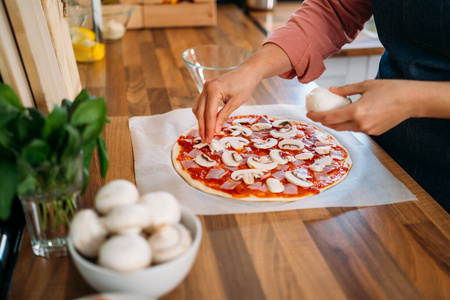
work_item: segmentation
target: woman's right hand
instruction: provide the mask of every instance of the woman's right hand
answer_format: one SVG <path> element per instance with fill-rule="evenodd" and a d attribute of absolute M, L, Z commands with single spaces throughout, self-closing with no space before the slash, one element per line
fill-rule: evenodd
<path fill-rule="evenodd" d="M 198 121 L 200 138 L 205 142 L 211 142 L 215 133 L 219 133 L 222 125 L 228 118 L 231 113 L 247 101 L 260 81 L 265 78 L 271 77 L 291 70 L 292 66 L 289 59 L 284 51 L 276 45 L 268 43 L 266 44 L 237 68 L 221 76 L 205 82 L 203 90 L 192 109 Z M 218 109 L 221 102 L 225 103 L 219 112 Z"/>

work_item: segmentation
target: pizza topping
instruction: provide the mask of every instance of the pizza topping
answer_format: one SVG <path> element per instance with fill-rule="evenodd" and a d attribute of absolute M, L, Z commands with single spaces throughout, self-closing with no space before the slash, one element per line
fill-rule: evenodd
<path fill-rule="evenodd" d="M 213 139 L 209 145 L 208 143 L 208 145 L 210 149 L 212 154 L 216 154 L 216 153 L 224 151 L 225 149 L 217 139 Z"/>
<path fill-rule="evenodd" d="M 316 160 L 315 161 L 312 165 L 309 166 L 309 170 L 310 169 L 316 172 L 322 172 L 325 167 L 326 166 L 331 164 L 333 160 L 334 159 L 330 156 L 324 156 L 326 157 L 322 157 Z"/>
<path fill-rule="evenodd" d="M 325 154 L 329 154 L 331 152 L 331 148 L 328 146 L 319 146 L 321 147 L 316 147 L 315 150 L 318 154 L 324 155 Z"/>
<path fill-rule="evenodd" d="M 222 159 L 222 161 L 225 165 L 233 167 L 234 166 L 239 166 L 243 157 L 240 155 L 235 151 L 227 151 L 223 152 L 221 157 Z"/>
<path fill-rule="evenodd" d="M 293 137 L 297 135 L 297 128 L 295 127 L 291 127 L 293 128 L 282 128 L 279 130 L 271 130 L 270 133 L 272 137 L 277 138 L 284 138 Z"/>
<path fill-rule="evenodd" d="M 190 157 L 194 158 L 200 154 L 204 153 L 200 150 L 198 149 L 194 149 L 187 154 Z"/>
<path fill-rule="evenodd" d="M 281 150 L 276 149 L 272 149 L 269 154 L 270 158 L 272 158 L 272 160 L 278 163 L 283 165 L 288 163 L 288 160 L 282 157 L 281 154 L 282 153 Z"/>
<path fill-rule="evenodd" d="M 243 180 L 246 185 L 249 185 L 254 184 L 254 179 L 260 179 L 263 175 L 263 170 L 261 169 L 241 169 L 243 170 L 238 170 L 234 171 L 231 175 L 231 179 L 236 181 Z"/>
<path fill-rule="evenodd" d="M 220 186 L 220 189 L 227 190 L 232 190 L 241 183 L 240 182 L 240 181 L 229 180 L 225 182 Z"/>
<path fill-rule="evenodd" d="M 305 152 L 306 153 L 301 153 L 296 155 L 295 158 L 299 160 L 309 160 L 313 158 L 314 156 L 314 154 L 313 153 Z"/>
<path fill-rule="evenodd" d="M 208 143 L 202 143 L 201 141 L 201 137 L 197 137 L 193 140 L 195 145 L 193 147 L 197 149 L 203 148 L 204 147 L 208 145 Z"/>
<path fill-rule="evenodd" d="M 237 119 L 233 120 L 232 124 L 235 125 L 239 125 L 247 123 L 249 124 L 253 124 L 255 121 L 254 119 L 248 118 L 239 118 L 241 119 Z"/>
<path fill-rule="evenodd" d="M 247 160 L 247 165 L 251 168 L 255 169 L 259 169 L 270 170 L 276 168 L 278 165 L 278 163 L 270 158 L 271 157 L 263 156 L 252 156 L 254 157 L 249 157 Z"/>
<path fill-rule="evenodd" d="M 252 140 L 253 144 L 254 147 L 260 149 L 267 149 L 272 147 L 276 145 L 278 142 L 277 140 L 272 138 L 269 138 L 265 140 L 258 139 L 254 139 Z"/>
<path fill-rule="evenodd" d="M 196 168 L 200 166 L 193 160 L 187 160 L 185 161 L 181 161 L 181 163 L 184 169 Z"/>
<path fill-rule="evenodd" d="M 302 141 L 295 139 L 284 139 L 278 143 L 278 147 L 281 149 L 288 150 L 302 150 L 304 147 L 304 143 L 303 145 Z"/>
<path fill-rule="evenodd" d="M 256 131 L 260 131 L 265 129 L 269 129 L 273 127 L 272 126 L 270 123 L 256 123 L 251 126 L 251 130 Z"/>
<path fill-rule="evenodd" d="M 281 120 L 276 120 L 272 122 L 272 126 L 278 128 L 282 128 L 288 126 L 290 127 L 291 126 L 291 122 L 289 120 L 285 119 L 279 119 Z"/>
<path fill-rule="evenodd" d="M 305 175 L 300 173 L 300 172 L 291 171 L 287 171 L 285 174 L 287 180 L 291 183 L 304 188 L 308 188 L 312 186 L 313 184 L 312 182 L 307 180 Z"/>
<path fill-rule="evenodd" d="M 269 191 L 273 193 L 280 193 L 284 191 L 284 185 L 278 180 L 274 178 L 269 178 L 266 180 L 266 184 Z"/>
<path fill-rule="evenodd" d="M 285 179 L 285 172 L 283 171 L 280 171 L 273 173 L 272 176 L 277 179 L 280 180 Z"/>
<path fill-rule="evenodd" d="M 209 172 L 207 174 L 205 178 L 208 179 L 219 179 L 223 177 L 228 171 L 221 169 L 219 169 L 211 168 Z"/>
<path fill-rule="evenodd" d="M 209 157 L 205 154 L 204 155 L 203 153 L 195 157 L 195 162 L 201 166 L 206 167 L 211 167 L 217 164 L 217 162 Z"/>
<path fill-rule="evenodd" d="M 220 143 L 223 147 L 227 148 L 231 148 L 230 147 L 236 150 L 242 149 L 242 148 L 250 143 L 247 139 L 240 137 L 225 137 L 221 139 L 220 138 Z"/>
<path fill-rule="evenodd" d="M 241 134 L 244 136 L 248 137 L 252 134 L 252 130 L 249 128 L 244 126 L 238 125 L 233 125 L 235 126 L 231 126 L 226 129 L 227 131 L 231 132 L 231 136 L 237 136 Z"/>

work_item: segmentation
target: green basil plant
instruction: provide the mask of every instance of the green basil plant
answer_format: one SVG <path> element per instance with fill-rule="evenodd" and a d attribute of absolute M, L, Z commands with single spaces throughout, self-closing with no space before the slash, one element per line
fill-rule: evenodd
<path fill-rule="evenodd" d="M 8 85 L 0 83 L 0 220 L 6 221 L 11 216 L 12 203 L 16 197 L 26 195 L 35 190 L 39 182 L 36 174 L 28 170 L 56 165 L 68 166 L 67 170 L 71 170 L 70 165 L 82 152 L 84 165 L 83 192 L 86 188 L 89 178 L 89 167 L 94 149 L 97 147 L 100 164 L 101 176 L 105 178 L 109 163 L 105 142 L 101 134 L 105 124 L 110 121 L 106 117 L 107 107 L 104 99 L 91 96 L 86 90 L 82 90 L 73 102 L 63 99 L 61 106 L 55 105 L 52 111 L 47 116 L 35 108 L 24 108 L 17 95 Z M 66 176 L 68 181 L 73 174 L 58 174 L 58 178 L 44 178 L 50 184 L 56 182 L 64 182 Z"/>

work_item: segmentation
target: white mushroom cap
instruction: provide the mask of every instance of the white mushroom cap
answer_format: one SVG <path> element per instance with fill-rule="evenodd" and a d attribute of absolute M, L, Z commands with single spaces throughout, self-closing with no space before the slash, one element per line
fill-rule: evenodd
<path fill-rule="evenodd" d="M 285 176 L 288 181 L 293 184 L 304 188 L 308 188 L 312 186 L 314 184 L 313 183 L 307 180 L 305 176 L 296 172 L 291 171 L 287 171 L 286 173 L 285 171 Z"/>
<path fill-rule="evenodd" d="M 302 141 L 297 139 L 283 139 L 278 143 L 278 147 L 281 149 L 290 150 L 302 150 L 304 147 L 304 145 Z"/>
<path fill-rule="evenodd" d="M 351 100 L 346 97 L 341 96 L 330 92 L 328 88 L 320 87 L 316 88 L 306 95 L 306 107 L 307 111 L 317 112 L 326 111 L 342 107 L 351 103 Z"/>
<path fill-rule="evenodd" d="M 217 164 L 217 162 L 216 161 L 212 159 L 208 156 L 205 154 L 204 153 L 197 155 L 195 158 L 195 162 L 201 166 L 206 167 L 211 167 Z"/>
<path fill-rule="evenodd" d="M 134 204 L 138 201 L 139 197 L 139 193 L 135 185 L 127 180 L 123 180 L 119 179 L 110 182 L 102 187 L 97 194 L 95 200 L 95 207 L 97 211 L 101 214 L 106 214 L 114 208 L 120 206 Z"/>
<path fill-rule="evenodd" d="M 230 131 L 232 136 L 237 136 L 241 134 L 244 136 L 248 137 L 249 136 L 252 134 L 252 130 L 250 128 L 240 125 L 234 125 L 225 129 L 225 130 Z"/>
<path fill-rule="evenodd" d="M 148 230 L 152 230 L 157 227 L 164 224 L 175 224 L 180 222 L 181 216 L 181 208 L 178 202 L 173 195 L 167 192 L 152 192 L 144 195 L 139 199 L 139 203 L 145 205 L 149 211 L 152 222 L 148 229 Z"/>
<path fill-rule="evenodd" d="M 306 153 L 302 153 L 295 155 L 295 158 L 301 160 L 308 160 L 313 158 L 314 156 L 314 154 L 309 152 L 304 152 Z"/>
<path fill-rule="evenodd" d="M 153 257 L 154 263 L 161 263 L 166 262 L 175 258 L 181 255 L 191 246 L 192 242 L 192 237 L 189 231 L 181 224 L 167 224 L 162 226 L 161 226 L 152 234 L 148 240 L 148 242 L 152 250 Z"/>
<path fill-rule="evenodd" d="M 277 167 L 278 163 L 271 158 L 266 156 L 252 156 L 254 157 L 249 157 L 247 160 L 247 164 L 250 168 L 267 170 L 271 170 Z"/>
<path fill-rule="evenodd" d="M 251 129 L 254 131 L 260 131 L 265 129 L 269 129 L 273 127 L 272 126 L 270 123 L 256 123 L 251 126 Z"/>
<path fill-rule="evenodd" d="M 151 263 L 152 257 L 152 250 L 146 239 L 139 235 L 117 235 L 107 240 L 100 248 L 98 263 L 100 265 L 118 272 L 129 273 L 148 267 Z"/>
<path fill-rule="evenodd" d="M 325 156 L 315 160 L 314 163 L 309 166 L 309 170 L 310 169 L 317 172 L 321 172 L 327 165 L 331 165 L 333 161 L 333 158 L 330 156 Z"/>
<path fill-rule="evenodd" d="M 247 118 L 239 118 L 241 119 L 237 119 L 233 120 L 232 124 L 235 125 L 239 125 L 245 123 L 251 124 L 255 122 L 255 119 Z"/>
<path fill-rule="evenodd" d="M 281 128 L 287 126 L 291 126 L 291 122 L 289 120 L 285 119 L 278 119 L 280 120 L 276 120 L 272 122 L 272 126 L 277 128 Z"/>
<path fill-rule="evenodd" d="M 269 178 L 266 180 L 266 184 L 269 191 L 273 193 L 280 193 L 284 191 L 285 190 L 284 186 L 278 179 L 274 178 Z"/>
<path fill-rule="evenodd" d="M 278 141 L 277 140 L 272 138 L 269 138 L 265 140 L 257 139 L 253 139 L 252 141 L 255 148 L 262 149 L 267 149 L 272 147 L 276 145 Z"/>
<path fill-rule="evenodd" d="M 272 137 L 277 138 L 284 138 L 293 137 L 297 135 L 298 131 L 296 127 L 294 126 L 295 127 L 287 128 L 282 128 L 279 130 L 271 130 L 270 133 Z"/>
<path fill-rule="evenodd" d="M 272 149 L 269 154 L 273 161 L 277 162 L 279 164 L 286 164 L 288 163 L 288 159 L 284 159 L 281 155 L 281 150 L 277 149 Z"/>
<path fill-rule="evenodd" d="M 225 165 L 233 167 L 235 166 L 239 166 L 241 161 L 243 158 L 242 156 L 235 151 L 227 151 L 223 152 L 221 157 L 222 161 Z"/>
<path fill-rule="evenodd" d="M 112 233 L 116 233 L 124 235 L 129 234 L 139 234 L 143 228 L 149 227 L 152 222 L 148 207 L 142 204 L 135 204 L 115 208 L 107 215 L 105 221 L 107 229 Z"/>
<path fill-rule="evenodd" d="M 264 171 L 260 169 L 240 169 L 242 170 L 237 170 L 232 173 L 231 175 L 231 179 L 234 180 L 243 180 L 245 184 L 249 185 L 254 183 L 254 179 L 256 178 L 258 179 L 262 177 Z"/>
<path fill-rule="evenodd" d="M 105 240 L 108 233 L 106 229 L 95 211 L 91 209 L 85 209 L 79 211 L 71 221 L 70 236 L 71 239 L 75 248 L 83 255 L 90 258 L 97 257 L 99 249 L 101 245 Z"/>
<path fill-rule="evenodd" d="M 247 139 L 240 137 L 225 137 L 221 139 L 220 138 L 220 142 L 223 147 L 228 148 L 230 147 L 236 150 L 242 149 L 245 146 L 249 144 L 249 142 Z"/>
<path fill-rule="evenodd" d="M 331 147 L 327 146 L 320 146 L 315 148 L 315 152 L 322 155 L 325 154 L 329 154 L 331 151 Z"/>

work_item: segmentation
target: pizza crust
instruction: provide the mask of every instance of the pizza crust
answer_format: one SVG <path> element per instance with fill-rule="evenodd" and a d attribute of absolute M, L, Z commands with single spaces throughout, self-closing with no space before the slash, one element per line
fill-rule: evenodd
<path fill-rule="evenodd" d="M 297 197 L 275 197 L 265 198 L 257 197 L 252 195 L 248 197 L 234 197 L 227 193 L 206 186 L 198 180 L 192 179 L 190 175 L 183 167 L 181 163 L 177 158 L 183 148 L 176 142 L 172 149 L 172 164 L 179 175 L 191 186 L 203 192 L 214 195 L 243 201 L 260 202 L 292 202 L 316 195 L 314 194 Z M 346 178 L 352 166 L 352 161 L 347 150 L 348 155 L 344 161 L 344 162 L 348 167 L 348 171 L 338 180 L 328 186 L 319 189 L 320 193 L 340 183 Z M 281 119 L 286 119 L 292 121 L 310 125 L 316 130 L 332 137 L 333 144 L 342 146 L 338 140 L 331 134 L 307 122 L 290 119 L 287 118 L 268 116 L 274 120 Z M 185 136 L 193 130 L 198 129 L 198 125 L 195 125 L 185 131 L 181 136 Z"/>

